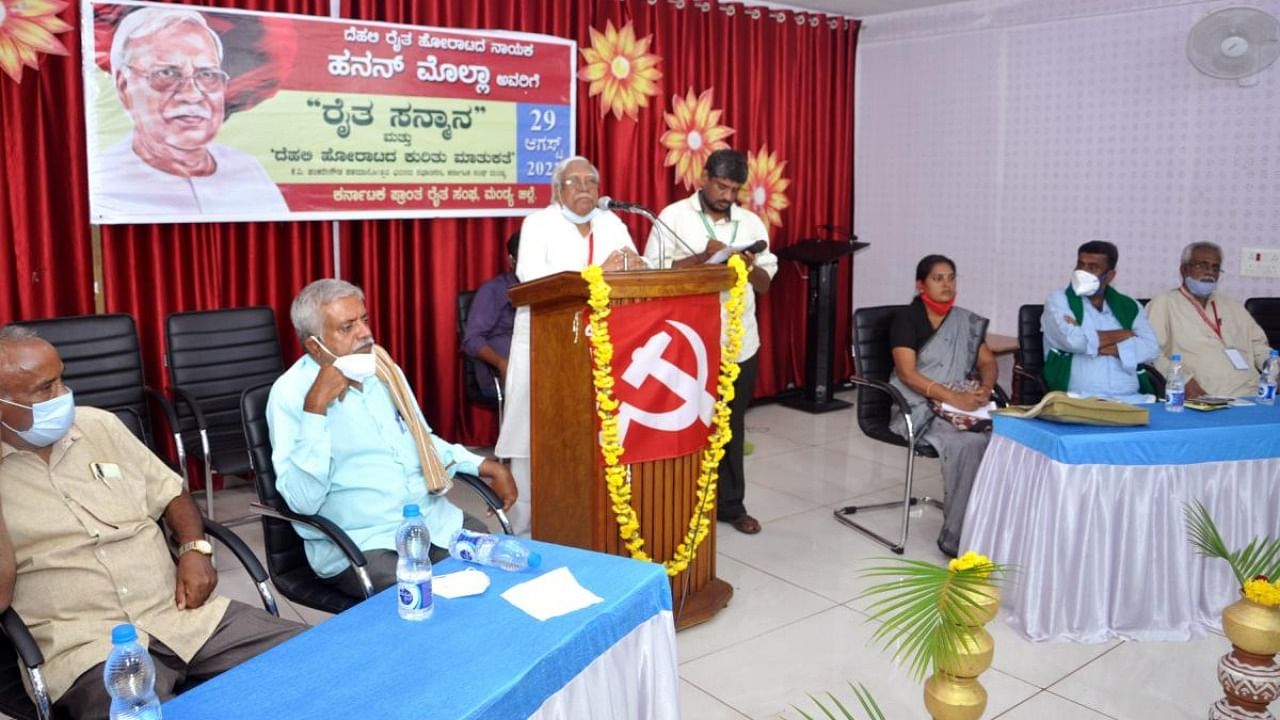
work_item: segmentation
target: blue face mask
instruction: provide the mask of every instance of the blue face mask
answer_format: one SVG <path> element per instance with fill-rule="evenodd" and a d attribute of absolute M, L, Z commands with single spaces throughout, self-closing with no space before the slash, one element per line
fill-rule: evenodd
<path fill-rule="evenodd" d="M 5 423 L 2 424 L 32 446 L 41 448 L 49 446 L 66 435 L 74 421 L 75 415 L 74 396 L 68 388 L 66 393 L 48 400 L 29 406 L 0 398 L 0 402 L 30 410 L 32 415 L 32 424 L 28 430 L 19 430 Z"/>
<path fill-rule="evenodd" d="M 1184 283 L 1187 289 L 1192 295 L 1203 298 L 1209 296 L 1216 287 L 1217 280 L 1202 280 L 1190 277 L 1184 278 Z"/>
<path fill-rule="evenodd" d="M 595 207 L 586 215 L 580 215 L 574 212 L 564 205 L 560 205 L 560 211 L 565 218 L 571 222 L 577 225 L 587 224 L 599 213 L 600 209 Z"/>

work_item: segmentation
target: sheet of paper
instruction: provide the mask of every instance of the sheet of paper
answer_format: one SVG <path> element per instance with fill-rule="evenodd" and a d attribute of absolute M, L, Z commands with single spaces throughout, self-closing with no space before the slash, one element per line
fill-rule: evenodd
<path fill-rule="evenodd" d="M 487 574 L 475 568 L 467 568 L 461 571 L 435 576 L 432 582 L 432 590 L 435 595 L 446 598 L 456 598 L 482 594 L 490 586 L 490 579 Z"/>
<path fill-rule="evenodd" d="M 992 402 L 987 405 L 972 411 L 963 410 L 944 402 L 942 405 L 942 409 L 947 412 L 959 415 L 973 417 L 984 420 L 990 420 L 990 411 L 996 408 L 996 404 Z"/>
<path fill-rule="evenodd" d="M 726 262 L 731 254 L 746 250 L 752 246 L 755 242 L 754 240 L 742 240 L 722 248 L 711 255 L 706 262 L 706 264 L 722 264 Z"/>
<path fill-rule="evenodd" d="M 580 585 L 567 567 L 561 567 L 543 574 L 536 578 L 514 586 L 502 593 L 502 597 L 516 607 L 542 622 L 601 602 L 604 600 Z"/>

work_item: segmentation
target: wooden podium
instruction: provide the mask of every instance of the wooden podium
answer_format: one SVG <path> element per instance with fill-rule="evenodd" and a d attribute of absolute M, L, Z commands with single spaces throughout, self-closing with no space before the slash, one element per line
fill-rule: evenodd
<path fill-rule="evenodd" d="M 509 292 L 513 306 L 529 306 L 531 313 L 531 417 L 530 432 L 532 507 L 532 536 L 536 539 L 623 556 L 629 555 L 619 537 L 618 523 L 611 512 L 599 446 L 589 339 L 586 334 L 587 284 L 578 273 L 564 272 L 512 287 Z M 670 559 L 686 533 L 695 502 L 701 451 L 675 458 L 632 465 L 632 498 L 648 555 L 658 562 Z M 732 270 L 722 266 L 674 270 L 608 273 L 605 277 L 611 287 L 611 305 L 638 303 L 657 298 L 715 294 L 732 286 Z M 671 579 L 676 625 L 681 629 L 706 621 L 728 603 L 733 587 L 715 576 L 716 540 L 715 508 L 710 509 L 711 529 L 686 571 Z"/>

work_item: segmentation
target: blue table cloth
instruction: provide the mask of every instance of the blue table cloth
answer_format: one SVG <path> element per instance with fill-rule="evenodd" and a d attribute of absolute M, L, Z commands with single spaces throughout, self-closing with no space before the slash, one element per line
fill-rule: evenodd
<path fill-rule="evenodd" d="M 436 598 L 434 616 L 426 622 L 410 622 L 399 619 L 393 587 L 163 705 L 165 720 L 319 718 L 382 718 L 506 720 L 528 717 L 586 666 L 643 623 L 672 608 L 668 579 L 660 565 L 533 541 L 544 560 L 537 572 L 510 573 L 494 568 L 481 568 L 492 580 L 484 595 L 453 599 Z M 603 598 L 604 602 L 541 623 L 499 597 L 509 587 L 566 565 L 581 585 Z M 436 566 L 437 575 L 464 569 L 465 564 L 449 559 Z"/>
<path fill-rule="evenodd" d="M 1149 426 L 1113 427 L 1062 424 L 1038 419 L 1024 419 L 997 415 L 994 419 L 994 433 L 1011 439 L 1056 461 L 1071 464 L 1162 465 L 1247 460 L 1280 457 L 1280 406 L 1233 407 L 1209 412 L 1186 410 L 1179 413 L 1167 412 L 1162 404 L 1148 405 L 1150 421 Z"/>

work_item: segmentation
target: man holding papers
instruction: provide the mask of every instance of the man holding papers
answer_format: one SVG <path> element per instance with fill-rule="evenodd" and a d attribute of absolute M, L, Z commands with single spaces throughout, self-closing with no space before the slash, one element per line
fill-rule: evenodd
<path fill-rule="evenodd" d="M 706 263 L 725 248 L 744 248 L 762 240 L 766 244 L 758 253 L 741 252 L 750 272 L 748 278 L 754 292 L 747 293 L 743 319 L 744 336 L 738 362 L 742 371 L 735 383 L 730 422 L 732 436 L 719 467 L 718 518 L 744 533 L 752 534 L 760 532 L 760 523 L 747 512 L 744 505 L 745 477 L 743 468 L 745 416 L 753 394 L 757 368 L 756 356 L 760 344 L 756 316 L 755 295 L 766 293 L 777 270 L 777 258 L 769 251 L 767 229 L 757 215 L 738 206 L 736 200 L 747 177 L 747 161 L 741 153 L 726 149 L 713 152 L 707 159 L 700 189 L 689 197 L 672 204 L 662 210 L 645 246 L 645 257 L 653 267 L 665 256 L 667 267 L 685 267 Z M 720 252 L 718 260 L 722 263 L 728 256 Z M 727 319 L 722 318 L 722 326 L 727 326 Z M 679 239 L 669 236 L 672 231 Z"/>

